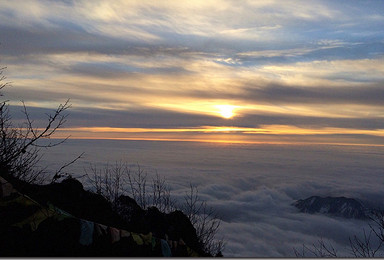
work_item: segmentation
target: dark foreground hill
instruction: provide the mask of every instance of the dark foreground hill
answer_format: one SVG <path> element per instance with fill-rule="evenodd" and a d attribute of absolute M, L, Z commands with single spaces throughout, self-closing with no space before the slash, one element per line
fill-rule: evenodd
<path fill-rule="evenodd" d="M 173 256 L 181 257 L 194 256 L 211 256 L 203 251 L 197 237 L 195 229 L 187 217 L 179 210 L 166 214 L 154 207 L 144 210 L 131 198 L 126 196 L 121 196 L 118 203 L 120 215 L 116 212 L 108 201 L 100 195 L 84 190 L 83 185 L 77 180 L 70 178 L 58 183 L 46 185 L 32 185 L 2 174 L 6 178 L 0 178 L 2 183 L 0 193 L 0 256 L 49 256 L 53 257 L 70 256 L 110 256 L 143 256 L 150 257 Z"/>
<path fill-rule="evenodd" d="M 313 196 L 306 199 L 296 201 L 293 205 L 298 208 L 300 212 L 313 214 L 316 213 L 320 213 L 339 217 L 359 219 L 369 219 L 369 213 L 373 211 L 368 209 L 361 203 L 357 200 L 352 198 L 340 197 L 325 197 Z"/>

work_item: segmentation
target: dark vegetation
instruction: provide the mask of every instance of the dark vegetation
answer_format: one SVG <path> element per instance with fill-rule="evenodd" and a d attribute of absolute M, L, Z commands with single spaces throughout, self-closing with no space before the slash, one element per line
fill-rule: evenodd
<path fill-rule="evenodd" d="M 95 188 L 91 191 L 85 190 L 82 183 L 65 172 L 66 167 L 77 161 L 81 156 L 76 157 L 73 161 L 66 163 L 58 170 L 51 174 L 45 169 L 37 166 L 42 157 L 41 150 L 61 144 L 64 140 L 54 142 L 50 138 L 66 122 L 69 101 L 62 104 L 51 114 L 47 115 L 46 127 L 40 128 L 35 127 L 23 102 L 25 122 L 19 126 L 15 126 L 9 113 L 8 100 L 0 102 L 0 175 L 1 179 L 0 200 L 0 256 L 7 256 L 169 256 L 165 249 L 170 249 L 171 256 L 220 256 L 224 245 L 223 240 L 217 240 L 216 235 L 221 222 L 204 201 L 199 199 L 196 187 L 191 186 L 190 193 L 185 195 L 185 203 L 179 207 L 172 199 L 170 190 L 165 181 L 158 175 L 150 181 L 146 173 L 138 166 L 134 172 L 122 162 L 100 170 L 92 166 L 86 174 Z M 95 229 L 92 243 L 79 243 L 79 237 L 83 236 L 85 222 L 94 224 Z M 7 85 L 1 68 L 0 73 L 0 91 Z M 106 234 L 102 229 L 96 237 L 96 227 L 108 227 Z M 112 235 L 115 230 L 120 232 L 118 242 Z M 45 215 L 40 223 L 30 219 Z M 49 143 L 41 144 L 41 139 L 49 139 Z M 126 231 L 130 234 L 123 237 L 122 233 Z M 37 223 L 34 227 L 30 222 Z"/>

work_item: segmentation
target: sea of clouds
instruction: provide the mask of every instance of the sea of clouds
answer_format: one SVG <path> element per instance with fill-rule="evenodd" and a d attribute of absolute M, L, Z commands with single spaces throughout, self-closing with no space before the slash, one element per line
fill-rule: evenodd
<path fill-rule="evenodd" d="M 50 151 L 46 155 L 41 163 L 52 169 L 84 152 L 84 156 L 68 170 L 80 177 L 91 164 L 101 168 L 108 164 L 113 164 L 117 161 L 127 162 L 134 168 L 137 163 L 151 176 L 157 173 L 165 178 L 172 189 L 172 194 L 177 201 L 181 201 L 190 188 L 190 184 L 197 186 L 201 198 L 207 201 L 222 219 L 218 237 L 224 237 L 226 244 L 224 255 L 230 257 L 280 257 L 295 256 L 294 249 L 302 250 L 303 244 L 309 247 L 320 239 L 334 247 L 340 256 L 350 256 L 349 238 L 355 235 L 362 237 L 364 229 L 369 230 L 367 222 L 315 214 L 299 213 L 292 203 L 299 199 L 303 199 L 313 195 L 324 196 L 345 196 L 359 199 L 370 206 L 383 208 L 384 184 L 383 165 L 384 147 L 309 145 L 305 146 L 291 145 L 263 145 L 217 144 L 181 142 L 82 140 L 70 140 L 61 146 Z M 312 257 L 307 251 L 307 256 Z"/>

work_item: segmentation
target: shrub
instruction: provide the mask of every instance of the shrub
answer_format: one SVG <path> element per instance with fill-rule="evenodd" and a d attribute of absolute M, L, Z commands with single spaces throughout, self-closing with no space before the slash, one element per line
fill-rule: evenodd
<path fill-rule="evenodd" d="M 138 204 L 141 208 L 146 209 L 153 207 L 158 208 L 161 212 L 166 213 L 176 210 L 176 202 L 172 199 L 170 187 L 166 184 L 166 180 L 157 173 L 150 183 L 148 180 L 148 174 L 138 165 L 133 169 L 125 163 L 117 162 L 113 166 L 107 165 L 102 169 L 98 169 L 93 165 L 90 166 L 90 172 L 85 172 L 96 193 L 103 195 L 113 206 L 116 210 L 118 207 L 119 196 L 129 194 Z M 196 234 L 201 247 L 205 252 L 215 256 L 220 256 L 225 244 L 223 239 L 216 238 L 221 222 L 221 220 L 212 208 L 208 206 L 206 202 L 201 200 L 198 194 L 197 187 L 190 185 L 190 192 L 185 194 L 184 201 L 180 207 L 179 207 L 188 218 L 196 230 Z"/>

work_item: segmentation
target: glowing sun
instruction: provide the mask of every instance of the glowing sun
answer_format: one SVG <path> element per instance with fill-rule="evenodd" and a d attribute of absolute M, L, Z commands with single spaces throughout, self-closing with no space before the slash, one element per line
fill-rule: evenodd
<path fill-rule="evenodd" d="M 234 113 L 234 109 L 237 107 L 230 105 L 218 105 L 214 106 L 218 109 L 218 113 L 222 116 L 221 117 L 228 119 L 231 118 L 235 115 Z"/>

